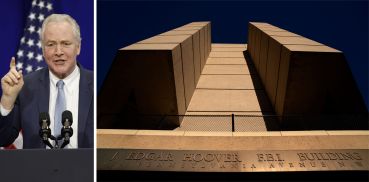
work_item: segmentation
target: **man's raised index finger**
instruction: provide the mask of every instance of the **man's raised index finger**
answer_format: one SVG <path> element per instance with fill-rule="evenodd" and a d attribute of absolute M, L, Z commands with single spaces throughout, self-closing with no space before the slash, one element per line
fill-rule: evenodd
<path fill-rule="evenodd" d="M 10 63 L 10 69 L 17 67 L 16 66 L 15 59 L 13 56 Z"/>

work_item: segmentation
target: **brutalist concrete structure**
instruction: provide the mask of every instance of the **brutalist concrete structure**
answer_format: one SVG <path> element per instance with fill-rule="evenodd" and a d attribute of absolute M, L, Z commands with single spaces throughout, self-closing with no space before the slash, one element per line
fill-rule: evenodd
<path fill-rule="evenodd" d="M 359 115 L 363 116 L 361 124 L 361 128 L 367 126 L 367 109 L 342 52 L 317 42 L 266 23 L 254 22 L 249 22 L 249 38 L 250 42 L 248 46 L 250 54 L 276 114 L 280 116 L 281 123 L 286 127 L 293 129 L 298 129 L 298 125 L 305 125 L 312 129 L 327 128 L 340 125 L 347 129 L 347 123 L 339 123 L 335 117 L 332 122 L 328 118 L 312 119 L 314 117 L 318 118 L 323 115 Z M 297 120 L 290 116 L 297 115 L 302 116 Z"/>
<path fill-rule="evenodd" d="M 155 179 L 182 177 L 189 179 L 198 179 L 206 174 L 216 179 L 220 171 L 222 176 L 242 173 L 239 177 L 251 179 L 272 179 L 282 173 L 287 180 L 292 175 L 298 175 L 297 179 L 318 175 L 329 175 L 321 179 L 331 179 L 331 176 L 340 176 L 352 175 L 366 180 L 369 169 L 368 144 L 369 140 L 368 121 L 368 113 L 342 52 L 296 34 L 266 23 L 254 22 L 249 23 L 248 44 L 211 43 L 210 22 L 195 22 L 160 34 L 118 50 L 115 60 L 98 97 L 97 164 L 98 175 L 107 177 L 118 176 L 137 179 L 142 173 L 158 174 Z M 253 173 L 251 172 L 274 172 L 272 173 Z M 190 173 L 175 173 L 185 171 Z"/>
<path fill-rule="evenodd" d="M 174 116 L 169 119 L 165 119 L 164 124 L 158 118 L 167 115 L 184 115 L 189 105 L 203 68 L 210 53 L 211 48 L 210 29 L 210 22 L 194 22 L 150 38 L 143 40 L 124 48 L 118 50 L 116 57 L 110 71 L 98 97 L 98 117 L 105 122 L 99 122 L 99 127 L 107 127 L 111 123 L 124 117 L 128 120 L 135 120 L 135 122 L 122 124 L 125 126 L 129 126 L 137 124 L 145 128 L 152 128 L 159 125 L 180 126 L 183 117 L 176 117 Z M 136 117 L 130 115 L 140 115 L 140 120 Z"/>
<path fill-rule="evenodd" d="M 275 115 L 279 122 L 279 129 L 290 130 L 323 129 L 350 129 L 365 128 L 367 124 L 367 110 L 342 52 L 330 47 L 267 23 L 257 22 L 249 22 L 248 45 L 226 44 L 211 45 L 211 22 L 193 22 L 138 42 L 122 49 L 118 50 L 115 60 L 98 97 L 98 126 L 106 128 L 123 117 L 125 121 L 136 117 L 135 122 L 120 123 L 121 128 L 136 128 L 157 129 L 157 125 L 172 128 L 179 127 L 184 119 L 183 115 L 205 115 L 209 113 L 221 115 L 227 115 L 238 112 L 242 115 L 252 114 L 261 115 Z M 252 85 L 259 87 L 252 90 L 230 85 L 240 85 L 250 77 Z M 338 118 L 356 116 L 355 123 L 343 122 Z M 225 83 L 229 83 L 229 86 L 217 87 Z M 213 52 L 210 47 L 216 47 Z"/>

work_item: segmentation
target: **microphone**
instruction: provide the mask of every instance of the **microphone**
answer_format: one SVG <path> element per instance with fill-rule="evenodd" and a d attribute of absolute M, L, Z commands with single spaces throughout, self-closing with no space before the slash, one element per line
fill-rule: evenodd
<path fill-rule="evenodd" d="M 41 112 L 39 115 L 39 123 L 40 127 L 39 134 L 45 144 L 51 148 L 53 148 L 53 147 L 49 141 L 48 138 L 53 137 L 51 138 L 55 138 L 51 135 L 51 129 L 49 128 L 50 122 L 50 118 L 48 113 L 46 112 Z"/>
<path fill-rule="evenodd" d="M 62 148 L 64 148 L 70 141 L 70 136 L 71 138 L 73 134 L 73 130 L 71 126 L 73 122 L 73 119 L 72 114 L 69 110 L 65 110 L 62 114 L 62 122 L 63 128 L 61 130 L 61 135 L 64 139 L 64 141 L 61 147 Z"/>

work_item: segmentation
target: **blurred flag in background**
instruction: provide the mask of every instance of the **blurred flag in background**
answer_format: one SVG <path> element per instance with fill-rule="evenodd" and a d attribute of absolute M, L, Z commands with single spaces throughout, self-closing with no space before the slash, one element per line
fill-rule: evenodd
<path fill-rule="evenodd" d="M 43 21 L 48 16 L 53 13 L 53 5 L 51 0 L 33 0 L 32 2 L 31 9 L 27 17 L 27 20 L 25 26 L 23 35 L 20 40 L 19 44 L 19 48 L 16 54 L 16 59 L 17 63 L 16 64 L 17 70 L 23 70 L 23 73 L 26 74 L 39 69 L 46 65 L 43 59 L 41 45 L 40 36 L 39 36 L 41 29 Z"/>
<path fill-rule="evenodd" d="M 16 66 L 17 70 L 22 70 L 24 75 L 36 70 L 40 69 L 46 65 L 43 59 L 42 52 L 40 37 L 41 28 L 43 22 L 46 17 L 53 13 L 53 5 L 51 0 L 33 0 L 31 6 L 30 12 L 28 14 L 25 26 L 23 35 L 20 39 L 19 43 L 19 47 L 15 57 L 16 57 Z M 7 149 L 21 149 L 23 145 L 23 141 L 22 132 L 20 132 L 18 137 L 14 143 L 4 148 Z"/>

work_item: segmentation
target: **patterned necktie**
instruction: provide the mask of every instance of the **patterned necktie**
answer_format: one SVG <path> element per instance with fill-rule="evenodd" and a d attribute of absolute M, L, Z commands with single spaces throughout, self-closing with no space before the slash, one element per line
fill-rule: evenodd
<path fill-rule="evenodd" d="M 58 89 L 58 91 L 55 108 L 54 123 L 54 136 L 56 137 L 60 136 L 61 133 L 62 123 L 61 121 L 62 113 L 66 109 L 66 105 L 65 94 L 63 89 L 64 85 L 64 82 L 61 80 L 59 80 L 56 85 Z"/>

